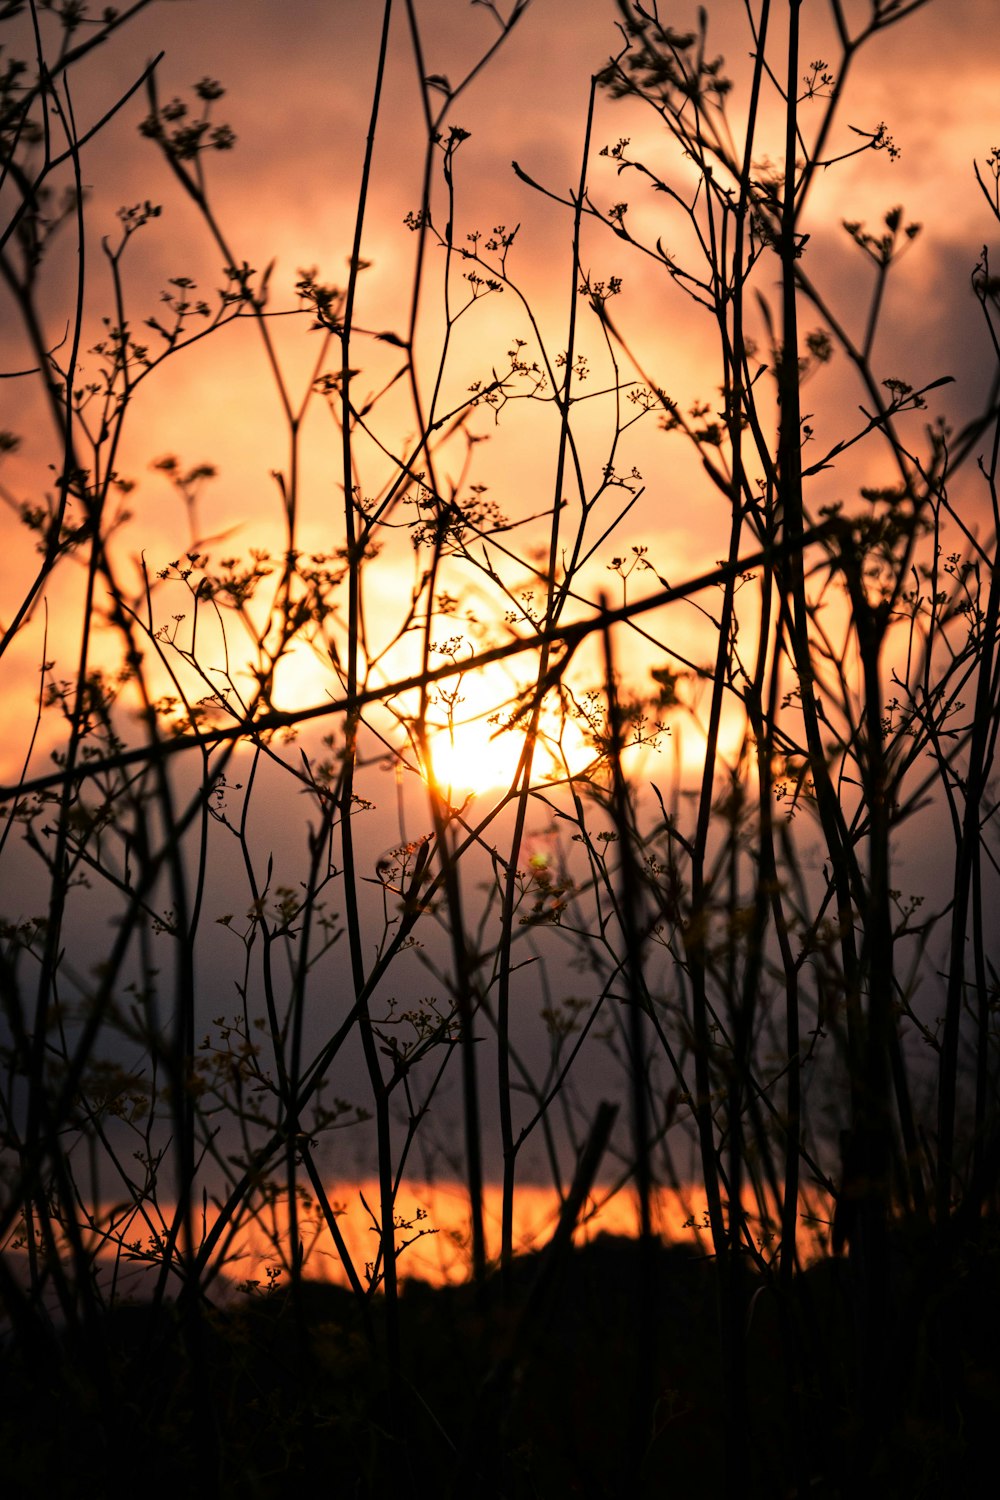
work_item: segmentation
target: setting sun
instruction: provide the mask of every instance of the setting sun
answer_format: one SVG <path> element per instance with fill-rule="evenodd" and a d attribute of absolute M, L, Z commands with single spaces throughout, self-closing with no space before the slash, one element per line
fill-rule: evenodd
<path fill-rule="evenodd" d="M 462 680 L 461 689 L 444 722 L 440 722 L 441 699 L 437 704 L 438 721 L 428 736 L 434 778 L 443 789 L 478 794 L 513 784 L 524 754 L 528 711 L 511 724 L 513 714 L 510 683 L 499 670 L 485 669 Z M 534 782 L 551 782 L 582 774 L 595 758 L 595 750 L 578 720 L 560 714 L 557 702 L 546 701 L 541 712 L 531 774 Z"/>

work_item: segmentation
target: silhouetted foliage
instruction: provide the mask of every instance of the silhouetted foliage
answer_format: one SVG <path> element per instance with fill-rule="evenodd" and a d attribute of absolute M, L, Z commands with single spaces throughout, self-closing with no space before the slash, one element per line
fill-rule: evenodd
<path fill-rule="evenodd" d="M 734 1495 L 956 1492 L 975 1483 L 999 1413 L 998 1167 L 995 770 L 1000 701 L 999 282 L 985 247 L 970 280 L 984 336 L 947 417 L 953 373 L 904 370 L 886 335 L 886 291 L 924 230 L 893 205 L 877 225 L 813 212 L 814 184 L 846 158 L 900 155 L 887 123 L 849 119 L 848 70 L 927 0 L 827 1 L 836 57 L 806 61 L 805 7 L 746 3 L 733 77 L 710 39 L 711 7 L 682 31 L 647 0 L 617 0 L 617 50 L 591 77 L 577 184 L 569 190 L 514 162 L 514 181 L 570 228 L 561 326 L 527 294 L 530 224 L 464 222 L 469 132 L 455 112 L 528 11 L 528 0 L 479 4 L 483 48 L 456 82 L 433 68 L 416 0 L 384 3 L 346 277 L 254 267 L 221 219 L 211 184 L 240 145 L 215 78 L 165 101 L 156 59 L 82 128 L 72 87 L 137 11 L 33 0 L 0 6 L 1 273 L 26 357 L 4 373 L 51 442 L 47 478 L 22 465 L 18 434 L 0 433 L 19 591 L 1 621 L 12 745 L 23 727 L 23 771 L 2 788 L 5 889 L 0 960 L 0 1294 L 6 1318 L 2 1453 L 15 1491 L 103 1493 L 124 1474 L 242 1494 L 315 1480 L 358 1494 L 653 1495 L 669 1484 Z M 151 454 L 143 486 L 174 503 L 188 540 L 154 557 L 124 464 L 148 382 L 242 324 L 257 337 L 284 427 L 285 458 L 267 477 L 275 519 L 249 499 L 257 545 L 245 547 L 212 520 L 222 475 L 212 455 Z M 152 177 L 194 209 L 219 269 L 211 292 L 179 268 L 150 307 L 137 247 L 161 231 L 171 200 L 122 207 L 116 228 L 91 222 L 83 153 L 138 102 Z M 401 291 L 390 309 L 366 281 L 377 142 L 389 130 L 393 28 L 406 37 L 419 89 L 420 189 L 397 209 Z M 401 1284 L 411 1246 L 444 1230 L 406 1191 L 419 1176 L 459 1176 L 469 1201 L 463 1285 Z M 640 261 L 715 352 L 711 391 L 691 394 L 668 320 L 630 299 L 628 270 Z M 543 1168 L 561 1205 L 542 1253 L 517 1254 L 517 1197 Z M 579 1243 L 603 1200 L 633 1193 L 637 1238 Z M 662 1244 L 662 1189 L 688 1200 L 698 1251 Z M 342 1198 L 373 1176 L 369 1257 L 350 1242 Z M 689 574 L 659 555 L 674 524 L 707 549 Z M 996 148 L 968 174 L 1000 221 Z M 934 847 L 933 889 L 903 885 L 919 847 Z M 501 786 L 461 770 L 513 745 Z M 483 1201 L 492 1176 L 502 1181 L 496 1245 Z M 482 456 L 485 438 L 509 445 L 510 479 Z M 343 1285 L 320 1284 L 324 1256 Z"/>

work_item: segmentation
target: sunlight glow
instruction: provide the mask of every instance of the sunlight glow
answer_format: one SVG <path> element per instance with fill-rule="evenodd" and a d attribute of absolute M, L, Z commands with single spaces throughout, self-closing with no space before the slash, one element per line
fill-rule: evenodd
<path fill-rule="evenodd" d="M 437 723 L 428 734 L 432 776 L 439 786 L 450 791 L 476 794 L 513 784 L 524 749 L 526 721 L 508 727 L 511 714 L 511 684 L 502 672 L 485 669 L 463 680 L 453 702 L 439 696 L 434 706 Z M 554 694 L 543 705 L 533 763 L 532 780 L 552 782 L 583 774 L 595 759 L 595 748 L 579 720 L 562 716 Z"/>
<path fill-rule="evenodd" d="M 512 785 L 524 747 L 527 718 L 510 723 L 518 701 L 516 686 L 502 668 L 487 666 L 454 681 L 439 684 L 429 699 L 427 732 L 430 766 L 425 773 L 443 792 L 473 796 Z M 533 762 L 532 781 L 551 783 L 586 774 L 597 753 L 584 716 L 561 713 L 557 694 L 551 693 L 543 706 Z M 276 707 L 290 712 L 322 703 L 325 697 L 341 696 L 335 676 L 309 647 L 300 644 L 286 651 L 277 666 L 273 699 Z M 409 693 L 397 702 L 396 712 L 415 721 L 419 711 L 418 695 Z M 396 737 L 391 723 L 370 709 L 366 715 L 388 739 Z"/>

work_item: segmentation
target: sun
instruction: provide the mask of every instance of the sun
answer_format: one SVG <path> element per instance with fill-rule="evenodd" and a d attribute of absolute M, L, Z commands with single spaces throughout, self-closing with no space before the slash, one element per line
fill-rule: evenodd
<path fill-rule="evenodd" d="M 401 726 L 407 726 L 410 753 L 404 758 L 452 802 L 512 788 L 524 753 L 530 706 L 530 691 L 520 687 L 500 664 L 492 664 L 438 683 L 431 691 L 426 706 L 426 737 L 415 732 L 419 713 L 419 695 L 412 689 L 398 696 L 388 693 L 382 714 L 378 704 L 369 704 L 365 716 L 387 747 L 396 738 Z M 590 779 L 596 772 L 601 753 L 595 736 L 600 734 L 603 710 L 593 714 L 553 688 L 542 703 L 530 775 L 533 786 L 555 785 L 573 779 Z M 318 705 L 332 696 L 329 670 L 308 647 L 301 645 L 286 652 L 277 666 L 273 698 L 276 707 L 287 712 Z M 648 757 L 658 749 L 661 736 L 653 742 L 627 746 L 622 760 L 627 776 L 640 776 L 649 768 Z M 684 763 L 694 756 L 698 732 L 685 737 Z M 427 750 L 422 756 L 417 747 L 423 738 Z M 682 749 L 678 735 L 674 753 Z"/>
<path fill-rule="evenodd" d="M 450 797 L 476 796 L 512 786 L 524 751 L 528 716 L 515 720 L 516 706 L 523 701 L 518 686 L 500 665 L 490 665 L 465 674 L 453 684 L 447 679 L 431 693 L 427 707 L 426 747 L 429 764 L 423 767 L 424 776 Z M 542 706 L 532 764 L 532 782 L 550 784 L 585 774 L 594 764 L 597 751 L 584 723 L 562 712 L 558 692 L 551 692 Z M 276 707 L 287 712 L 321 703 L 331 688 L 329 670 L 311 649 L 301 644 L 285 652 L 276 670 L 273 698 Z M 409 720 L 412 748 L 418 741 L 412 730 L 420 707 L 417 693 L 407 693 L 395 699 L 390 718 L 397 724 Z M 376 705 L 366 710 L 387 742 L 392 736 L 391 719 L 381 720 Z"/>
<path fill-rule="evenodd" d="M 512 723 L 512 686 L 503 673 L 486 668 L 464 679 L 453 701 L 441 698 L 435 704 L 427 738 L 433 781 L 446 792 L 477 795 L 513 785 L 525 750 L 527 717 Z M 542 705 L 532 764 L 532 781 L 550 783 L 583 774 L 595 759 L 595 749 L 578 722 L 562 714 L 555 694 Z"/>
<path fill-rule="evenodd" d="M 432 729 L 428 736 L 431 776 L 438 786 L 451 792 L 479 794 L 510 785 L 516 776 L 525 741 L 524 733 L 516 729 L 505 729 L 490 722 L 490 716 L 457 721 Z"/>

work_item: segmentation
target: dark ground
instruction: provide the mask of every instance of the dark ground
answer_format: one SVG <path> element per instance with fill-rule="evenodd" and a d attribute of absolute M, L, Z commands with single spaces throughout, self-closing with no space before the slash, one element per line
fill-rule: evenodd
<path fill-rule="evenodd" d="M 645 1294 L 636 1242 L 603 1236 L 569 1255 L 532 1296 L 542 1259 L 521 1259 L 505 1298 L 498 1277 L 483 1290 L 407 1285 L 400 1306 L 402 1376 L 394 1413 L 384 1364 L 372 1349 L 353 1295 L 327 1284 L 303 1283 L 298 1303 L 280 1290 L 205 1316 L 196 1344 L 171 1312 L 154 1321 L 145 1306 L 122 1307 L 86 1335 L 8 1346 L 3 1353 L 0 1413 L 0 1485 L 5 1495 L 91 1500 L 124 1494 L 256 1497 L 308 1492 L 341 1496 L 496 1496 L 511 1500 L 729 1494 L 715 1264 L 681 1249 L 656 1249 Z M 982 1492 L 980 1474 L 995 1472 L 1000 1410 L 1000 1231 L 983 1225 L 973 1241 L 946 1256 L 925 1246 L 896 1246 L 888 1357 L 881 1376 L 858 1398 L 850 1265 L 829 1259 L 799 1277 L 785 1299 L 747 1272 L 738 1323 L 746 1360 L 745 1447 L 736 1453 L 740 1496 L 951 1496 Z M 642 1419 L 641 1330 L 651 1333 L 653 1410 L 647 1424 Z M 376 1349 L 384 1344 L 384 1311 L 378 1298 L 371 1307 Z"/>

